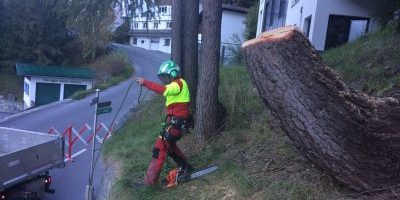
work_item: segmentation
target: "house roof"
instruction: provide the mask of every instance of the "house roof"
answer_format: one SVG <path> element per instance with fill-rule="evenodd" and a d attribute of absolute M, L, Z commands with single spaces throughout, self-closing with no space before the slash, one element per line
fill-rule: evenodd
<path fill-rule="evenodd" d="M 73 67 L 49 66 L 41 65 L 25 64 L 17 63 L 16 65 L 17 75 L 28 76 L 38 76 L 59 77 L 75 78 L 88 79 L 92 79 L 94 76 L 94 71 L 90 69 L 86 68 L 78 67 Z"/>
<path fill-rule="evenodd" d="M 248 8 L 237 6 L 239 5 L 231 4 L 222 4 L 222 9 L 224 10 L 228 10 L 236 12 L 246 13 L 250 10 Z"/>

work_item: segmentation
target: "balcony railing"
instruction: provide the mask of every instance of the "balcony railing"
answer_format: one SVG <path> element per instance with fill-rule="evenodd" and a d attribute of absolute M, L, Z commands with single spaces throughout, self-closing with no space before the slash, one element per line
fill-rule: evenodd
<path fill-rule="evenodd" d="M 170 37 L 172 32 L 171 29 L 147 29 L 149 30 L 143 29 L 139 30 L 137 29 L 133 29 L 135 30 L 131 30 L 131 35 L 134 36 L 142 36 L 161 37 L 166 36 Z"/>

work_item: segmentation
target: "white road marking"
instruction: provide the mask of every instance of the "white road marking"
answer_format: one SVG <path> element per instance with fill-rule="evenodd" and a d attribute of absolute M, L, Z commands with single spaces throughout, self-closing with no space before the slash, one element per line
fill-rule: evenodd
<path fill-rule="evenodd" d="M 87 151 L 87 149 L 83 149 L 79 151 L 72 155 L 71 158 L 72 159 L 78 156 L 86 151 Z M 64 162 L 66 162 L 70 159 L 66 158 L 65 157 Z"/>

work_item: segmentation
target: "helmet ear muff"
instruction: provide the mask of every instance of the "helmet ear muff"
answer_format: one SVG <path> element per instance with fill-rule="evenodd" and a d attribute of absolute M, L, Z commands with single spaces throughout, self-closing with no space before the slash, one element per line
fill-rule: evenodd
<path fill-rule="evenodd" d="M 176 78 L 178 76 L 178 72 L 176 70 L 172 70 L 170 73 L 170 75 L 174 78 Z"/>

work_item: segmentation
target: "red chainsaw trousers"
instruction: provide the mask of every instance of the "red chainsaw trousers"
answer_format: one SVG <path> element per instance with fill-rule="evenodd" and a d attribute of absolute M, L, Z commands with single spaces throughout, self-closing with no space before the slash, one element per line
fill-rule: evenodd
<path fill-rule="evenodd" d="M 188 164 L 186 158 L 179 148 L 175 142 L 170 142 L 164 139 L 160 135 L 156 141 L 153 150 L 153 154 L 144 179 L 144 184 L 148 185 L 152 185 L 158 183 L 160 174 L 162 170 L 163 165 L 166 159 L 167 155 L 171 157 L 178 165 L 180 167 L 184 167 Z M 180 135 L 180 129 L 170 128 L 169 132 L 174 135 Z"/>

